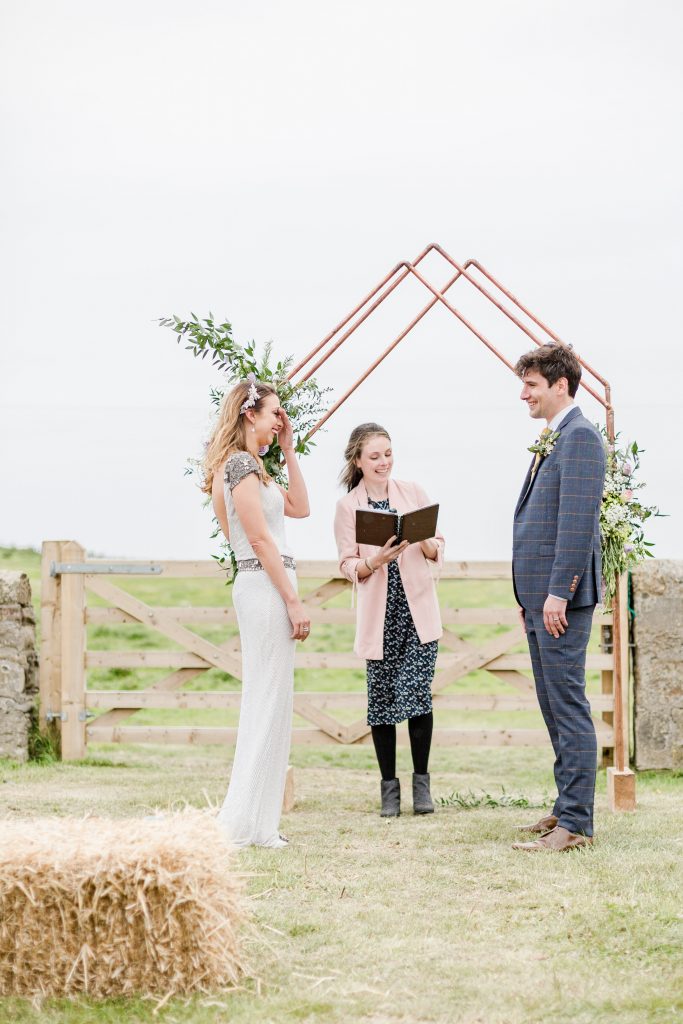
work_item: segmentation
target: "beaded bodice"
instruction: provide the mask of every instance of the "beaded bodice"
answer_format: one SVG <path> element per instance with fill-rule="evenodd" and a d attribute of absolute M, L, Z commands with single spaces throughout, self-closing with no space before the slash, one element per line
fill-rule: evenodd
<path fill-rule="evenodd" d="M 257 557 L 247 538 L 247 533 L 236 511 L 232 494 L 233 489 L 247 476 L 251 473 L 259 474 L 259 465 L 249 452 L 237 452 L 230 455 L 225 465 L 224 476 L 224 495 L 230 531 L 230 544 L 238 561 Z M 259 479 L 261 503 L 267 526 L 281 554 L 291 554 L 286 540 L 284 517 L 284 498 L 275 481 L 267 485 Z"/>

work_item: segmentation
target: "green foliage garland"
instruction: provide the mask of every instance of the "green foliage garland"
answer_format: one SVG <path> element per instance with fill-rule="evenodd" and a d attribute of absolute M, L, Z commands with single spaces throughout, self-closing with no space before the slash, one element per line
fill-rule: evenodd
<path fill-rule="evenodd" d="M 635 476 L 640 464 L 640 455 L 642 451 L 635 441 L 632 445 L 620 448 L 610 442 L 605 428 L 599 426 L 606 448 L 607 466 L 600 515 L 600 523 L 602 554 L 602 569 L 605 586 L 604 603 L 606 610 L 610 610 L 616 590 L 617 577 L 630 570 L 646 557 L 654 557 L 649 549 L 655 545 L 645 539 L 644 524 L 651 516 L 661 515 L 657 506 L 645 506 L 636 493 L 646 485 L 642 482 L 636 482 Z"/>
<path fill-rule="evenodd" d="M 293 363 L 293 356 L 288 356 L 273 363 L 272 343 L 266 344 L 259 358 L 254 341 L 242 346 L 233 338 L 232 325 L 225 319 L 219 323 L 210 311 L 208 317 L 202 319 L 192 313 L 187 321 L 175 315 L 158 319 L 160 326 L 170 328 L 177 336 L 178 343 L 185 342 L 185 348 L 197 358 L 210 358 L 212 364 L 224 377 L 224 382 L 210 388 L 210 399 L 216 413 L 225 393 L 239 381 L 253 373 L 258 380 L 271 384 L 277 391 L 281 405 L 287 413 L 293 428 L 296 452 L 300 455 L 308 455 L 315 443 L 307 438 L 308 432 L 324 413 L 327 407 L 326 395 L 333 389 L 320 387 L 314 377 L 294 386 L 287 378 Z M 276 438 L 263 457 L 265 469 L 278 483 L 285 484 L 284 459 Z M 229 560 L 235 569 L 234 558 L 228 542 L 222 542 L 224 554 L 216 558 L 222 566 Z M 202 472 L 200 459 L 189 459 L 187 473 Z M 212 537 L 221 535 L 217 524 Z"/>
<path fill-rule="evenodd" d="M 177 336 L 178 343 L 185 342 L 185 346 L 195 357 L 204 359 L 209 356 L 214 367 L 225 376 L 225 384 L 210 388 L 210 400 L 217 409 L 225 393 L 240 380 L 253 373 L 258 380 L 271 384 L 277 391 L 282 406 L 287 413 L 293 428 L 297 454 L 306 455 L 316 443 L 305 438 L 307 434 L 328 407 L 324 396 L 333 389 L 320 387 L 315 378 L 310 378 L 297 386 L 286 380 L 293 363 L 293 356 L 288 356 L 272 365 L 272 342 L 266 344 L 259 359 L 254 341 L 244 346 L 235 341 L 232 334 L 232 325 L 226 320 L 218 324 L 210 311 L 209 317 L 202 319 L 191 313 L 191 319 L 185 321 L 175 315 L 159 319 L 160 326 L 171 328 Z M 280 447 L 276 439 L 263 457 L 266 471 L 281 484 L 286 482 Z"/>

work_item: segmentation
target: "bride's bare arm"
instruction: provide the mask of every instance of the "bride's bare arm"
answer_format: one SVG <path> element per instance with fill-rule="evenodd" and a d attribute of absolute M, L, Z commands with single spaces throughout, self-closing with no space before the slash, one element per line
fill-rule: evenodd
<path fill-rule="evenodd" d="M 285 516 L 292 518 L 307 518 L 310 514 L 310 509 L 306 485 L 297 460 L 294 448 L 282 449 L 287 466 L 288 484 L 288 489 L 280 487 L 285 501 Z"/>
<path fill-rule="evenodd" d="M 264 569 L 286 604 L 287 612 L 293 627 L 293 637 L 302 640 L 307 639 L 310 621 L 285 570 L 280 553 L 268 528 L 261 504 L 260 489 L 260 481 L 253 472 L 241 480 L 232 490 L 232 497 L 236 511 L 249 543 Z"/>
<path fill-rule="evenodd" d="M 310 514 L 310 509 L 306 485 L 296 457 L 293 429 L 285 410 L 280 407 L 278 414 L 282 426 L 278 433 L 278 441 L 284 456 L 287 465 L 288 485 L 287 489 L 280 487 L 285 503 L 285 515 L 291 518 L 307 518 Z"/>
<path fill-rule="evenodd" d="M 218 521 L 225 538 L 229 541 L 229 524 L 225 502 L 224 487 L 224 471 L 222 468 L 220 473 L 215 473 L 213 478 L 212 487 L 212 504 L 215 517 Z"/>

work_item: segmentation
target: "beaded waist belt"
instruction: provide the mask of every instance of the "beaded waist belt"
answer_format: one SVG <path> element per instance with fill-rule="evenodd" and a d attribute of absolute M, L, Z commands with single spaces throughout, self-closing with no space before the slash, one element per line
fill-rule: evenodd
<path fill-rule="evenodd" d="M 237 569 L 240 571 L 263 571 L 263 566 L 258 558 L 237 560 Z M 296 563 L 293 557 L 289 555 L 281 555 L 282 560 L 285 568 L 295 570 L 296 568 Z"/>

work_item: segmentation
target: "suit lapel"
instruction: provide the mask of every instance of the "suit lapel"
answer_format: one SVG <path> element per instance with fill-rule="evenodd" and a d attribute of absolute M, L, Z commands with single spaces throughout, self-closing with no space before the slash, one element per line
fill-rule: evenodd
<path fill-rule="evenodd" d="M 527 472 L 523 486 L 519 496 L 515 510 L 515 516 L 517 515 L 531 488 L 532 482 L 532 474 L 535 458 L 533 458 Z"/>
<path fill-rule="evenodd" d="M 539 464 L 536 474 L 532 477 L 532 472 L 535 459 L 533 458 L 527 473 L 514 514 L 517 515 L 529 494 L 541 468 L 543 460 Z M 557 429 L 560 434 L 569 423 L 578 416 L 582 415 L 580 408 L 578 406 L 572 408 Z"/>
<path fill-rule="evenodd" d="M 561 423 L 557 429 L 561 433 L 567 425 L 580 415 L 582 415 L 581 410 L 578 406 L 574 406 L 565 418 Z"/>

